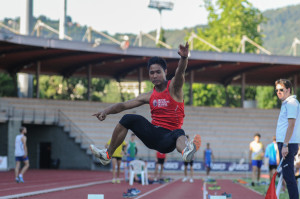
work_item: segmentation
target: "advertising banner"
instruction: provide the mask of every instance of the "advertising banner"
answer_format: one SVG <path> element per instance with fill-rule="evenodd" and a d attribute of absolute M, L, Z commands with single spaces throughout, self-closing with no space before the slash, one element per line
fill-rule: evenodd
<path fill-rule="evenodd" d="M 211 171 L 233 172 L 242 172 L 251 171 L 251 167 L 252 166 L 247 163 L 229 162 L 212 162 L 211 165 Z M 184 164 L 183 162 L 175 161 L 168 161 L 164 163 L 164 170 L 169 171 L 183 171 L 184 169 Z M 194 171 L 205 171 L 205 166 L 203 162 L 198 161 L 194 161 L 193 166 Z M 147 161 L 147 166 L 148 170 L 155 170 L 155 161 Z M 263 165 L 261 169 L 261 171 L 268 171 L 268 170 L 267 166 Z M 121 168 L 123 168 L 125 162 L 122 162 Z M 189 169 L 190 165 L 188 165 Z"/>
<path fill-rule="evenodd" d="M 0 156 L 0 170 L 7 170 L 7 156 Z"/>

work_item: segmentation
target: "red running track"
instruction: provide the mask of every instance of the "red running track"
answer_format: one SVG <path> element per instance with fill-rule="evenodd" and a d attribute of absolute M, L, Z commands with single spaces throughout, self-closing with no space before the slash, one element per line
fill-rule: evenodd
<path fill-rule="evenodd" d="M 39 199 L 53 199 L 57 198 L 70 199 L 80 199 L 87 198 L 87 194 L 104 194 L 104 199 L 118 199 L 123 198 L 121 194 L 131 187 L 123 181 L 119 184 L 111 184 L 111 172 L 72 170 L 29 170 L 24 177 L 25 183 L 18 184 L 14 182 L 14 175 L 13 171 L 5 172 L 0 172 L 0 198 L 11 198 L 29 195 L 26 198 Z M 146 186 L 136 183 L 134 183 L 134 187 L 142 191 L 136 199 L 143 198 L 143 199 L 164 198 L 174 199 L 191 198 L 201 199 L 203 195 L 202 186 L 204 185 L 202 180 L 197 179 L 192 183 L 186 182 L 182 183 L 180 178 L 170 183 L 160 184 L 154 184 Z M 263 196 L 241 185 L 233 183 L 231 180 L 217 180 L 217 184 L 221 186 L 221 190 L 215 191 L 208 190 L 209 194 L 220 194 L 224 192 L 230 193 L 232 194 L 232 198 L 237 199 L 241 198 L 246 199 L 263 199 Z M 16 195 L 18 194 L 25 194 L 23 195 Z"/>

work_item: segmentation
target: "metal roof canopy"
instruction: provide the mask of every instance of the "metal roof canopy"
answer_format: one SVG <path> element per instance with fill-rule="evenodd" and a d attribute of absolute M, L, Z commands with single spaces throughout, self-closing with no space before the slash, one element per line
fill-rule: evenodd
<path fill-rule="evenodd" d="M 40 63 L 40 74 L 51 75 L 61 75 L 65 77 L 76 76 L 87 77 L 88 66 L 91 66 L 91 77 L 110 78 L 138 81 L 139 68 L 142 68 L 142 79 L 148 79 L 148 72 L 146 68 L 148 59 L 153 56 L 159 56 L 165 58 L 168 64 L 168 78 L 175 74 L 174 73 L 178 63 L 179 57 L 176 50 L 140 47 L 134 47 L 130 46 L 127 50 L 123 50 L 117 45 L 102 44 L 95 47 L 93 43 L 42 38 L 3 33 L 0 33 L 0 71 L 12 74 L 20 72 L 32 74 L 36 74 L 38 62 Z M 251 85 L 273 85 L 275 80 L 281 78 L 294 78 L 296 85 L 300 72 L 300 57 L 250 54 L 225 53 L 196 51 L 192 51 L 187 69 L 187 75 L 193 71 L 194 76 L 192 81 L 206 83 L 217 83 L 225 85 L 242 83 L 241 76 L 245 75 L 246 84 Z"/>

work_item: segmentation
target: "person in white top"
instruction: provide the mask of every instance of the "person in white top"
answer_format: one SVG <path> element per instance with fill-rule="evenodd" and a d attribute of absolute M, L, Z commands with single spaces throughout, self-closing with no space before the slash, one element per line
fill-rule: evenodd
<path fill-rule="evenodd" d="M 249 163 L 251 163 L 252 167 L 252 179 L 251 186 L 255 186 L 255 179 L 258 185 L 259 184 L 261 172 L 262 160 L 264 156 L 264 146 L 262 142 L 260 141 L 261 135 L 258 133 L 257 132 L 254 136 L 254 140 L 250 143 L 249 148 Z"/>
<path fill-rule="evenodd" d="M 296 98 L 296 95 L 291 95 L 292 91 L 292 85 L 290 81 L 286 79 L 280 79 L 275 82 L 275 91 L 279 100 L 282 102 L 281 108 L 277 124 L 276 133 L 276 140 L 278 147 L 280 158 L 284 159 L 282 163 L 282 169 L 283 177 L 286 183 L 290 199 L 299 199 L 299 195 L 295 178 L 294 173 L 294 158 L 297 153 L 298 149 L 298 145 L 300 142 L 300 128 L 299 124 L 300 110 L 299 102 Z"/>
<path fill-rule="evenodd" d="M 15 179 L 17 183 L 24 183 L 23 176 L 27 170 L 28 170 L 29 166 L 28 152 L 26 143 L 27 139 L 25 135 L 27 132 L 27 131 L 26 127 L 22 127 L 24 126 L 20 127 L 20 134 L 16 136 L 15 143 L 15 158 L 16 162 L 15 171 Z M 21 170 L 21 173 L 20 170 L 21 162 L 24 162 L 24 166 Z"/>

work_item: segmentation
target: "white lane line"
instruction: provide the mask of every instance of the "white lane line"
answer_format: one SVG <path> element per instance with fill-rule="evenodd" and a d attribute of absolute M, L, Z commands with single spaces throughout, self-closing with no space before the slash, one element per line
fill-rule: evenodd
<path fill-rule="evenodd" d="M 243 184 L 238 183 L 240 184 L 239 185 L 247 189 L 248 190 L 252 191 L 260 195 L 264 195 L 263 194 L 247 186 Z"/>
<path fill-rule="evenodd" d="M 40 187 L 42 188 L 43 187 L 49 186 L 62 184 L 62 182 L 55 182 L 46 184 L 43 183 L 45 182 L 39 182 L 39 184 L 37 185 L 25 185 L 28 183 L 24 183 L 26 184 L 21 187 L 25 189 L 29 188 Z M 12 191 L 17 189 L 17 190 L 21 188 L 16 184 L 18 183 L 14 183 L 12 184 L 17 186 L 2 189 L 1 188 L 0 193 L 6 191 Z M 87 180 L 78 180 L 74 181 L 65 181 L 63 182 L 64 184 L 67 183 L 71 182 L 75 184 L 77 183 L 81 183 L 83 181 L 89 181 Z M 89 179 L 92 180 L 98 180 L 96 179 Z M 29 182 L 32 183 L 32 181 Z"/>
<path fill-rule="evenodd" d="M 179 179 L 176 180 L 170 183 L 165 184 L 156 188 L 149 191 L 135 198 L 136 199 L 138 199 L 150 194 L 162 188 L 175 182 L 179 180 Z"/>
<path fill-rule="evenodd" d="M 21 187 L 25 189 L 30 188 L 40 187 L 45 186 L 43 187 L 47 186 L 50 186 L 58 184 L 62 184 L 60 183 L 50 183 L 48 184 L 33 185 L 27 186 L 23 186 Z M 21 188 L 19 187 L 11 187 L 13 188 L 9 188 L 1 189 L 0 192 L 9 191 L 17 190 Z"/>
<path fill-rule="evenodd" d="M 11 195 L 3 196 L 0 197 L 0 199 L 4 199 L 17 198 L 29 196 L 54 192 L 65 190 L 80 188 L 84 187 L 91 186 L 99 184 L 102 184 L 107 183 L 112 181 L 110 180 L 107 180 L 103 181 L 99 181 L 88 183 L 76 185 L 62 187 L 56 188 L 48 189 L 37 191 L 24 193 Z"/>

